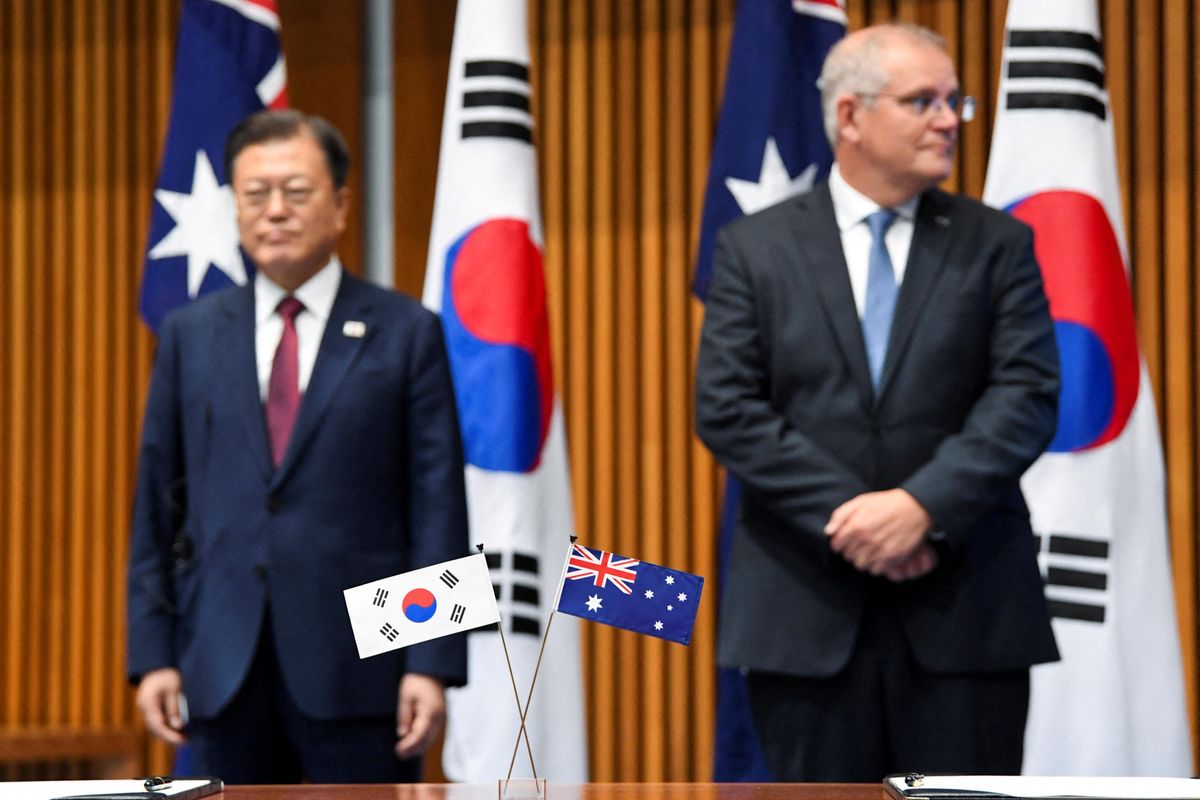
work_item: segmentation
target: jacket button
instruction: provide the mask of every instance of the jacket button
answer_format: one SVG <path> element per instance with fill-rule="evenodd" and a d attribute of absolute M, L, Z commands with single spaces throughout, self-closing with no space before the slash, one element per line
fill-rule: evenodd
<path fill-rule="evenodd" d="M 282 501 L 279 496 L 275 494 L 272 494 L 267 497 L 266 507 L 269 512 L 274 513 L 282 509 Z"/>

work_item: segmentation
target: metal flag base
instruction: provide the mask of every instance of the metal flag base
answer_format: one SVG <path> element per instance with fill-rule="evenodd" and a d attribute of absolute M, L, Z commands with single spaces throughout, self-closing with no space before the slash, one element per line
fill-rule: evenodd
<path fill-rule="evenodd" d="M 498 781 L 498 800 L 546 800 L 547 780 L 543 778 L 535 778 L 533 779 L 502 779 Z"/>

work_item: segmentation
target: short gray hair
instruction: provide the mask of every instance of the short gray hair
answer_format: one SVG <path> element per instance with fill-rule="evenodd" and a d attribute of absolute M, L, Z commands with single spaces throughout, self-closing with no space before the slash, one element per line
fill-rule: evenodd
<path fill-rule="evenodd" d="M 881 54 L 892 40 L 899 36 L 946 51 L 946 42 L 939 34 L 925 27 L 905 22 L 896 22 L 866 28 L 838 42 L 830 51 L 825 59 L 818 83 L 820 89 L 824 128 L 831 147 L 837 144 L 837 99 L 846 94 L 873 94 L 884 90 L 890 78 L 882 64 Z"/>

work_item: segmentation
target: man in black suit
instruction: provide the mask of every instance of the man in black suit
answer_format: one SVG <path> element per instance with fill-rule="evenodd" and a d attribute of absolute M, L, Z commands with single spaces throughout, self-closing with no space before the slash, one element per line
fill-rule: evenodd
<path fill-rule="evenodd" d="M 464 637 L 443 638 L 365 660 L 358 657 L 342 591 L 355 585 L 468 554 L 463 460 L 453 391 L 439 319 L 414 300 L 367 284 L 344 271 L 333 250 L 346 225 L 348 152 L 340 133 L 320 118 L 289 111 L 253 114 L 232 131 L 225 164 L 236 200 L 241 245 L 259 270 L 251 284 L 208 295 L 167 316 L 160 333 L 143 426 L 129 568 L 128 669 L 150 732 L 173 744 L 191 741 L 196 770 L 234 783 L 331 782 L 395 782 L 420 778 L 420 755 L 438 735 L 444 716 L 443 687 L 465 683 L 466 658 Z"/>
<path fill-rule="evenodd" d="M 696 393 L 698 434 L 744 487 L 721 610 L 720 663 L 746 673 L 754 719 L 769 764 L 778 780 L 876 781 L 896 771 L 1018 773 L 1021 764 L 1031 665 L 1057 659 L 1019 477 L 1049 443 L 1056 425 L 1059 362 L 1030 229 L 1001 212 L 933 188 L 950 174 L 959 121 L 969 107 L 940 37 L 914 25 L 885 25 L 854 32 L 831 50 L 822 73 L 823 112 L 837 162 L 827 184 L 727 226 L 718 237 L 699 355 Z"/>

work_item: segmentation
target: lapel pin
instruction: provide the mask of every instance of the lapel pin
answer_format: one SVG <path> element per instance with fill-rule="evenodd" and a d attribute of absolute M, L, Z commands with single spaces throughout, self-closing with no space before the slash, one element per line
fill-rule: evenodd
<path fill-rule="evenodd" d="M 366 326 L 364 322 L 356 320 L 347 320 L 343 326 L 343 335 L 352 338 L 361 338 L 365 336 L 366 332 Z"/>
<path fill-rule="evenodd" d="M 938 215 L 934 218 L 937 225 L 944 227 L 948 227 L 950 224 L 950 217 L 943 215 Z"/>

